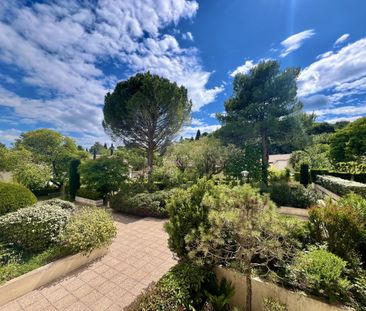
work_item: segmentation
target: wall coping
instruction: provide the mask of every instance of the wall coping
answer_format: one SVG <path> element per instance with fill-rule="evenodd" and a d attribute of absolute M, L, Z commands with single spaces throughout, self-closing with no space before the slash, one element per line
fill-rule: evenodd
<path fill-rule="evenodd" d="M 62 258 L 13 279 L 0 286 L 0 307 L 13 300 L 21 296 L 66 275 L 71 272 L 103 256 L 107 253 L 108 249 L 107 247 L 97 249 L 93 250 L 90 254 L 86 255 L 80 253 Z"/>
<path fill-rule="evenodd" d="M 95 206 L 100 207 L 98 206 L 103 206 L 103 199 L 98 200 L 94 200 L 81 197 L 77 196 L 75 198 L 75 202 L 83 204 L 92 205 L 90 206 Z"/>

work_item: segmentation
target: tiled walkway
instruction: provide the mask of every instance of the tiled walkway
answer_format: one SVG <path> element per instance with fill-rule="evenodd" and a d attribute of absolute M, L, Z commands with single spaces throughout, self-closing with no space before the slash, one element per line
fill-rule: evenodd
<path fill-rule="evenodd" d="M 118 227 L 118 236 L 111 246 L 108 254 L 101 259 L 57 281 L 25 295 L 0 308 L 1 311 L 16 311 L 21 310 L 30 311 L 34 310 L 41 311 L 51 310 L 74 311 L 89 310 L 104 311 L 121 310 L 132 302 L 136 296 L 150 283 L 157 280 L 175 264 L 172 255 L 167 246 L 167 235 L 163 228 L 164 221 L 150 218 L 139 219 L 115 214 L 115 220 Z"/>

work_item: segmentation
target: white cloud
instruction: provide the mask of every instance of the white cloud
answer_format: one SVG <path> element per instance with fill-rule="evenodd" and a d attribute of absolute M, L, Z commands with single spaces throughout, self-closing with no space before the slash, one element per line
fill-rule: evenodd
<path fill-rule="evenodd" d="M 334 46 L 340 45 L 341 44 L 347 40 L 349 38 L 350 34 L 344 34 L 336 40 L 334 44 Z"/>
<path fill-rule="evenodd" d="M 191 32 L 185 32 L 187 33 L 183 33 L 182 36 L 183 39 L 189 41 L 194 41 L 194 38 Z"/>
<path fill-rule="evenodd" d="M 332 91 L 339 99 L 348 94 L 356 91 L 359 93 L 366 91 L 364 84 L 366 77 L 366 37 L 344 47 L 337 52 L 335 52 L 327 57 L 322 58 L 316 61 L 302 71 L 298 79 L 299 96 L 304 97 L 324 91 Z"/>
<path fill-rule="evenodd" d="M 336 108 L 332 108 L 317 110 L 313 111 L 319 116 L 333 116 L 346 115 L 350 117 L 359 115 L 366 114 L 366 105 L 357 106 L 353 105 L 351 106 L 345 106 Z"/>
<path fill-rule="evenodd" d="M 364 116 L 363 115 L 359 115 L 357 116 L 347 117 L 343 117 L 327 118 L 327 117 L 322 120 L 323 121 L 330 123 L 334 123 L 342 121 L 351 121 L 349 122 L 355 121 L 355 120 L 360 118 Z"/>
<path fill-rule="evenodd" d="M 284 57 L 296 50 L 300 48 L 305 40 L 310 38 L 316 34 L 314 30 L 313 29 L 309 29 L 302 32 L 293 35 L 282 41 L 281 44 L 282 45 L 284 49 L 280 55 L 282 57 Z"/>
<path fill-rule="evenodd" d="M 332 55 L 333 53 L 333 51 L 330 51 L 323 53 L 317 56 L 316 59 L 326 58 Z"/>
<path fill-rule="evenodd" d="M 0 130 L 0 143 L 5 143 L 3 144 L 9 145 L 15 141 L 18 138 L 21 133 L 22 132 L 14 128 L 10 128 L 12 129 L 2 130 Z"/>
<path fill-rule="evenodd" d="M 183 18 L 193 18 L 198 9 L 198 3 L 194 0 L 177 0 L 173 1 L 159 0 L 100 0 L 95 7 L 92 3 L 57 0 L 51 4 L 37 3 L 30 6 L 4 2 L 0 3 L 0 62 L 17 68 L 22 77 L 21 82 L 33 87 L 33 97 L 22 97 L 7 90 L 5 85 L 0 85 L 0 105 L 10 107 L 20 120 L 35 120 L 45 122 L 64 132 L 77 132 L 83 135 L 104 135 L 101 125 L 102 115 L 101 107 L 105 93 L 111 89 L 120 78 L 124 79 L 134 73 L 149 70 L 186 86 L 193 102 L 195 111 L 214 100 L 223 89 L 222 85 L 207 89 L 207 84 L 212 73 L 202 68 L 196 49 L 182 49 L 174 36 L 161 34 L 165 26 L 176 25 Z M 105 74 L 105 64 L 113 64 L 117 68 L 124 68 L 123 76 L 117 77 Z"/>
<path fill-rule="evenodd" d="M 179 136 L 183 136 L 181 137 L 186 138 L 194 137 L 196 134 L 198 129 L 200 130 L 201 134 L 205 132 L 210 133 L 220 128 L 222 126 L 218 124 L 214 125 L 203 124 L 205 125 L 197 126 L 188 126 L 184 127 Z"/>
<path fill-rule="evenodd" d="M 238 73 L 245 74 L 247 74 L 250 70 L 252 68 L 256 65 L 253 61 L 254 60 L 246 60 L 244 64 L 238 67 L 232 72 L 230 74 L 231 77 L 235 77 Z"/>

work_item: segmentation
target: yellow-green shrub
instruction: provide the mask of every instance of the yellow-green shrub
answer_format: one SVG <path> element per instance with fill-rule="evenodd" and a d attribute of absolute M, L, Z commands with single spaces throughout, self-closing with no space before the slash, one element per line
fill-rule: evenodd
<path fill-rule="evenodd" d="M 62 235 L 61 242 L 63 247 L 72 253 L 82 252 L 87 253 L 97 248 L 109 245 L 114 237 L 116 236 L 117 231 L 112 218 L 110 214 L 104 210 L 99 208 L 84 207 L 76 212 L 71 218 L 65 229 L 64 233 Z"/>

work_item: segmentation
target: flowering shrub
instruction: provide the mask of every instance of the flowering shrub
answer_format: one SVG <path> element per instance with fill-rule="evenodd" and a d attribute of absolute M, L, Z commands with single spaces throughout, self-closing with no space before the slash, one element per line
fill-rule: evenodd
<path fill-rule="evenodd" d="M 42 208 L 45 206 L 49 206 L 58 207 L 64 210 L 72 212 L 76 209 L 76 205 L 71 202 L 55 198 L 56 199 L 45 200 L 47 201 L 41 201 L 36 204 L 36 206 Z"/>
<path fill-rule="evenodd" d="M 4 215 L 5 216 L 0 217 L 0 239 L 5 243 L 12 243 L 26 250 L 33 251 L 40 251 L 45 249 L 51 245 L 56 244 L 59 240 L 61 233 L 65 227 L 70 217 L 70 212 L 67 211 L 57 206 L 45 205 L 41 208 L 36 205 L 31 207 L 19 209 L 18 211 Z"/>
<path fill-rule="evenodd" d="M 352 192 L 359 194 L 364 197 L 366 197 L 366 184 L 361 183 L 353 181 L 347 180 L 332 176 L 327 175 L 323 176 L 319 175 L 317 178 L 317 182 L 318 184 L 335 193 L 342 196 Z"/>

